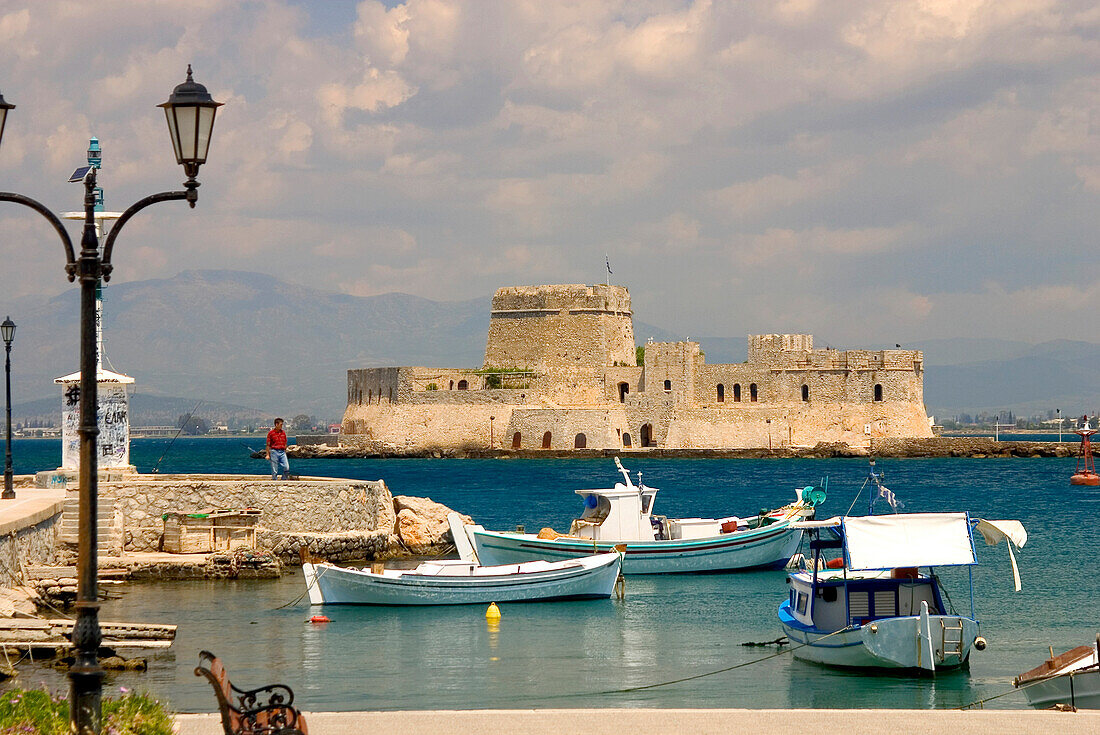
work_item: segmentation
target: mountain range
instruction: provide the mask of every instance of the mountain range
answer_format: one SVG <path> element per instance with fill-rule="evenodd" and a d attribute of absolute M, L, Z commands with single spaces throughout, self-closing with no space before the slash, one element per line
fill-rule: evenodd
<path fill-rule="evenodd" d="M 345 404 L 347 368 L 408 365 L 478 367 L 482 364 L 489 317 L 490 297 L 448 303 L 400 293 L 358 297 L 291 284 L 267 275 L 234 271 L 185 271 L 172 278 L 110 284 L 105 289 L 105 351 L 108 367 L 135 377 L 134 425 L 151 424 L 201 400 L 215 412 L 317 416 L 322 421 L 339 419 Z M 1061 408 L 1065 417 L 1100 407 L 1100 344 L 1062 340 L 1033 344 L 1021 341 L 986 339 L 943 339 L 903 345 L 925 351 L 925 401 L 931 415 L 1007 411 L 1025 415 Z M 55 399 L 59 413 L 60 390 L 51 379 L 77 370 L 78 289 L 72 288 L 54 297 L 26 297 L 0 305 L 18 325 L 13 351 L 13 416 L 38 415 Z M 696 337 L 711 364 L 746 360 L 746 335 Z M 679 333 L 635 320 L 636 341 L 684 339 Z M 769 325 L 747 325 L 746 332 L 766 332 Z M 829 344 L 821 335 L 814 337 L 818 346 Z"/>

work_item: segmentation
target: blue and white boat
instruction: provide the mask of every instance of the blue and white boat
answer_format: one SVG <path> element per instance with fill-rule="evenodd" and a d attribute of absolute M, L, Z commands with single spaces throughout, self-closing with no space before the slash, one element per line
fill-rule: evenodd
<path fill-rule="evenodd" d="M 859 517 L 842 517 L 794 524 L 808 533 L 813 558 L 805 561 L 808 568 L 788 575 L 789 597 L 778 608 L 779 621 L 796 658 L 831 666 L 880 669 L 907 669 L 933 672 L 966 665 L 972 648 L 985 648 L 975 611 L 972 584 L 969 615 L 954 612 L 941 590 L 934 568 L 952 566 L 976 565 L 972 528 L 977 529 L 991 546 L 1006 538 L 1020 548 L 1026 543 L 1027 533 L 1018 521 L 972 521 L 967 513 L 918 513 Z M 1009 550 L 1017 591 L 1021 587 L 1011 544 Z M 843 556 L 826 562 L 822 552 L 838 550 Z"/>
<path fill-rule="evenodd" d="M 610 598 L 620 573 L 621 553 L 614 552 L 554 563 L 544 561 L 496 566 L 482 566 L 474 562 L 459 560 L 442 560 L 423 563 L 411 570 L 384 569 L 377 571 L 341 567 L 326 563 L 303 563 L 303 571 L 311 604 L 392 605 L 451 605 L 499 602 L 524 602 L 600 598 Z"/>
<path fill-rule="evenodd" d="M 616 457 L 616 464 L 624 479 L 612 489 L 576 490 L 584 502 L 583 514 L 572 522 L 569 534 L 560 534 L 546 528 L 538 534 L 489 531 L 480 526 L 467 526 L 463 529 L 470 540 L 478 558 L 483 564 L 502 564 L 523 562 L 539 559 L 554 561 L 610 551 L 618 545 L 625 545 L 623 574 L 641 574 L 707 572 L 783 567 L 797 550 L 802 537 L 802 530 L 795 527 L 794 522 L 813 517 L 814 507 L 825 499 L 825 490 L 811 487 L 796 489 L 797 501 L 780 509 L 742 518 L 734 516 L 716 519 L 691 518 L 671 519 L 653 513 L 657 489 L 642 485 L 640 477 L 637 486 L 632 482 L 629 473 Z"/>

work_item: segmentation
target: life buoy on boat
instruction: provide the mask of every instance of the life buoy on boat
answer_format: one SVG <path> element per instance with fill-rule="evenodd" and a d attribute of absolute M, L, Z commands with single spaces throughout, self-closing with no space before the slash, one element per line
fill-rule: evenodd
<path fill-rule="evenodd" d="M 844 569 L 844 559 L 839 557 L 827 561 L 825 567 L 828 569 Z"/>

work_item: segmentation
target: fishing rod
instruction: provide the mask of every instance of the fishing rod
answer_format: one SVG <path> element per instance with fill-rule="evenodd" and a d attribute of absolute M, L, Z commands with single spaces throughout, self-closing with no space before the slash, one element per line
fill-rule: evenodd
<path fill-rule="evenodd" d="M 176 434 L 171 440 L 161 456 L 155 464 L 151 472 L 153 474 L 159 473 L 159 466 L 170 450 L 176 440 L 188 424 L 191 418 L 204 401 L 200 400 L 192 410 L 185 418 L 178 430 Z"/>

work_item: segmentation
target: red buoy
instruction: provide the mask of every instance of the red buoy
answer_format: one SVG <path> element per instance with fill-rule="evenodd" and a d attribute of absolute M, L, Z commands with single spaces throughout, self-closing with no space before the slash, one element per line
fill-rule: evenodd
<path fill-rule="evenodd" d="M 1078 454 L 1075 472 L 1070 479 L 1071 485 L 1100 486 L 1100 476 L 1095 472 L 1091 447 L 1090 438 L 1093 434 L 1097 433 L 1097 429 L 1091 429 L 1086 415 L 1082 417 L 1083 427 L 1074 431 L 1082 438 Z"/>
<path fill-rule="evenodd" d="M 327 623 L 332 621 L 326 616 L 324 615 L 314 615 L 308 620 L 312 623 Z"/>

